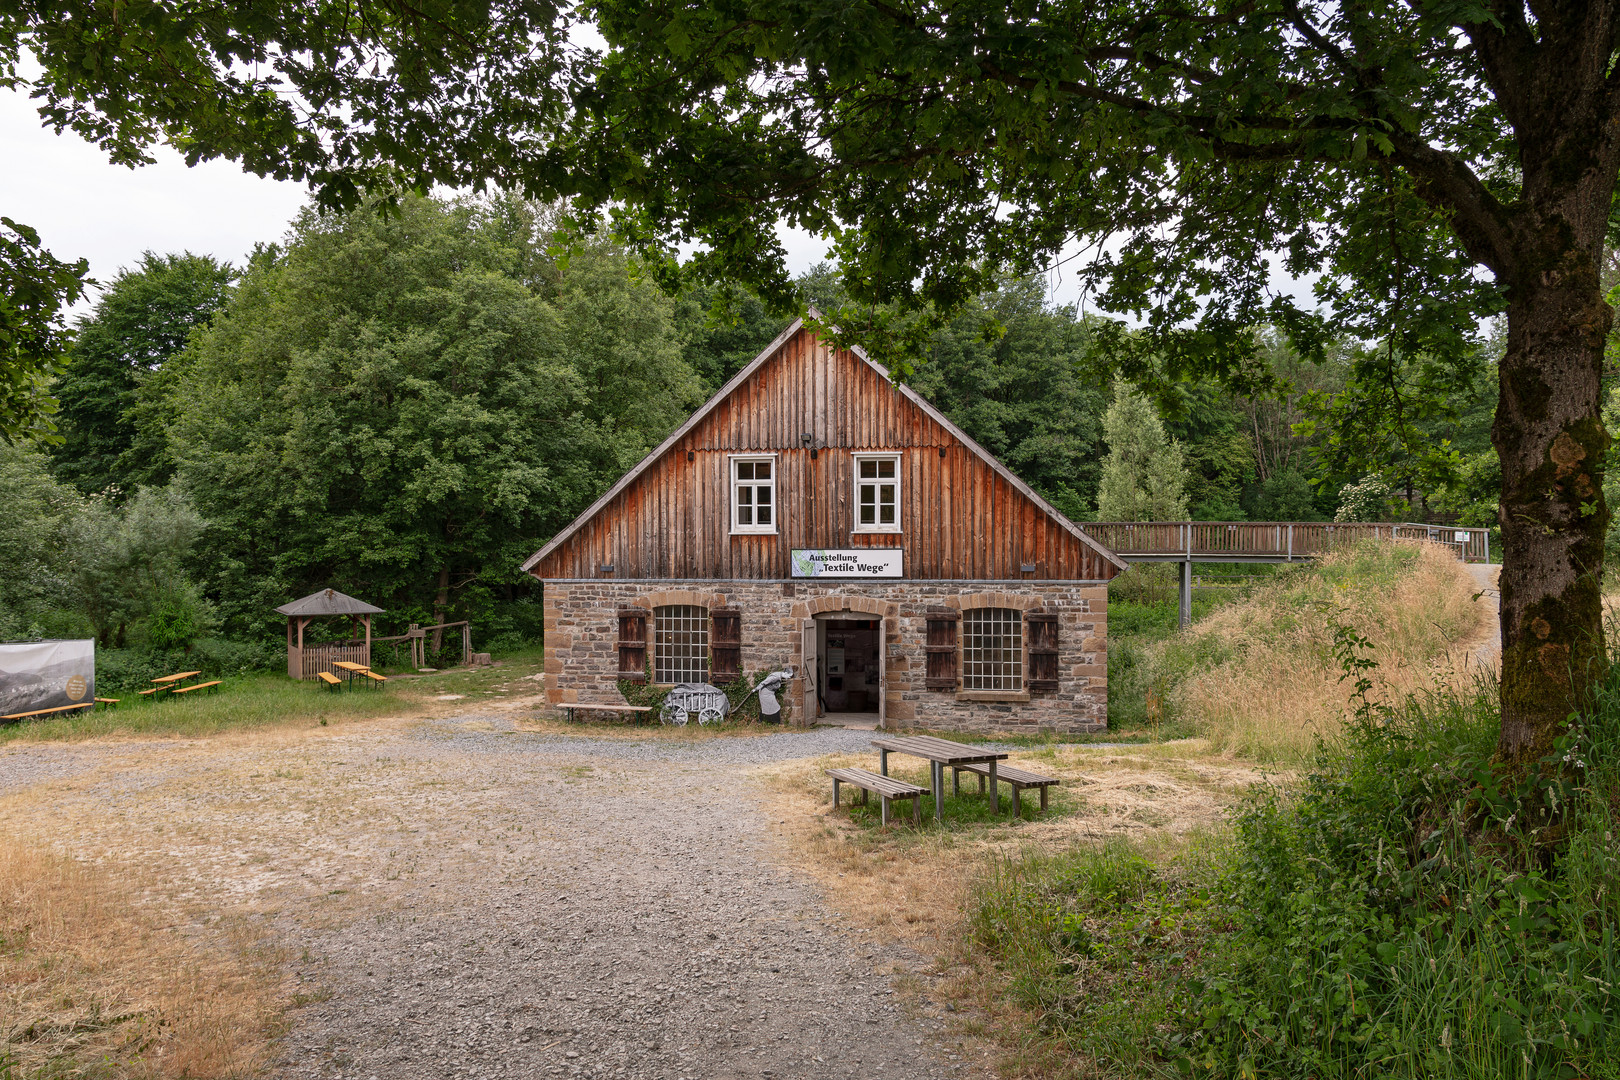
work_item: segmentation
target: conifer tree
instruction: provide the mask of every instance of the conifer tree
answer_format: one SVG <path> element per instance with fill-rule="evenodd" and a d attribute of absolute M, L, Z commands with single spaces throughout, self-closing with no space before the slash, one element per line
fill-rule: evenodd
<path fill-rule="evenodd" d="M 1161 419 L 1147 398 L 1123 382 L 1117 384 L 1114 399 L 1104 417 L 1103 426 L 1109 453 L 1104 463 L 1098 497 L 1099 520 L 1123 521 L 1186 520 L 1188 513 L 1186 490 L 1188 475 L 1181 446 L 1167 438 Z"/>

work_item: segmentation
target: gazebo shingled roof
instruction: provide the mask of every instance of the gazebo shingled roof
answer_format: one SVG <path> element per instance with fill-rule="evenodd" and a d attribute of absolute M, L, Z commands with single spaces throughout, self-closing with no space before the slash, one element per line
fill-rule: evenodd
<path fill-rule="evenodd" d="M 340 615 L 359 615 L 384 613 L 384 609 L 371 605 L 335 590 L 328 588 L 274 609 L 279 613 L 291 617 L 302 617 Z"/>

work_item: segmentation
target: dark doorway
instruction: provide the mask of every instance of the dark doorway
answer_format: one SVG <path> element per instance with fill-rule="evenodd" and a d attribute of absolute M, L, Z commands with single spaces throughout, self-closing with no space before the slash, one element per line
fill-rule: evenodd
<path fill-rule="evenodd" d="M 822 621 L 823 638 L 820 656 L 821 662 L 823 708 L 828 713 L 878 714 L 881 690 L 879 647 L 881 632 L 881 619 L 840 619 Z"/>

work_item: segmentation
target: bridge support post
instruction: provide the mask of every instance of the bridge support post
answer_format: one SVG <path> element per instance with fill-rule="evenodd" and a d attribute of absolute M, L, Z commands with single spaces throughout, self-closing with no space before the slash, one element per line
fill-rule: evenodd
<path fill-rule="evenodd" d="M 1179 586 L 1179 626 L 1184 628 L 1190 624 L 1191 618 L 1192 594 L 1192 561 L 1188 559 L 1179 564 L 1180 573 Z"/>

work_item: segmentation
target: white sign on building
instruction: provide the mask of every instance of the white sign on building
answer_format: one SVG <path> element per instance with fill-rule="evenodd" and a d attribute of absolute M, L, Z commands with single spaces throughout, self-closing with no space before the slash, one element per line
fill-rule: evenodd
<path fill-rule="evenodd" d="M 873 578 L 901 578 L 903 574 L 903 554 L 901 549 L 858 548 L 854 549 L 792 549 L 792 577 L 797 578 L 814 578 L 818 577 L 852 579 Z"/>

